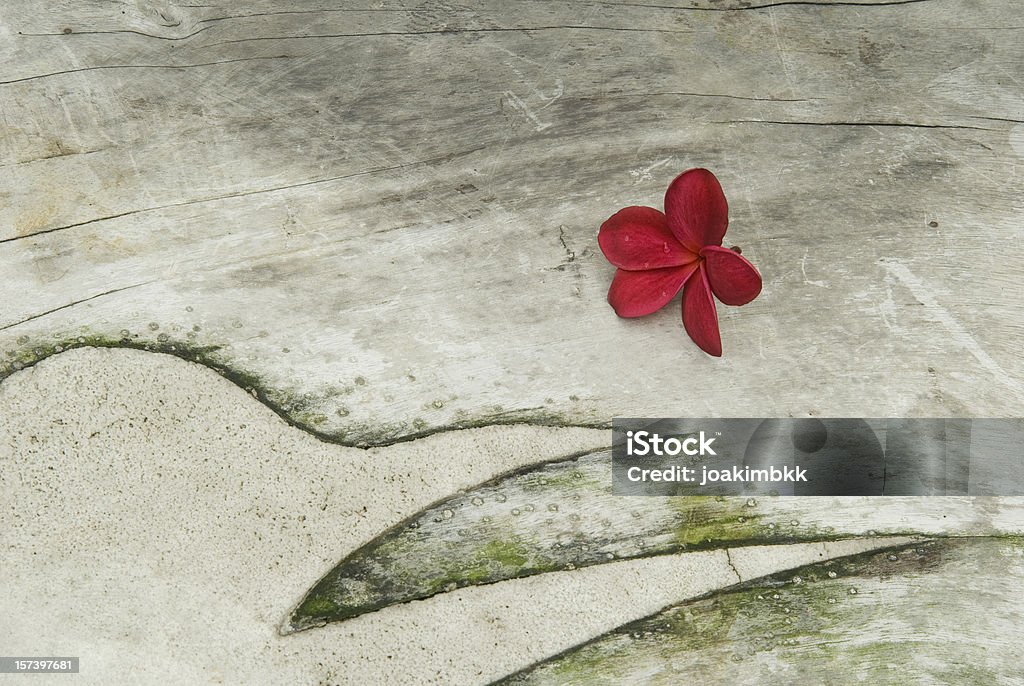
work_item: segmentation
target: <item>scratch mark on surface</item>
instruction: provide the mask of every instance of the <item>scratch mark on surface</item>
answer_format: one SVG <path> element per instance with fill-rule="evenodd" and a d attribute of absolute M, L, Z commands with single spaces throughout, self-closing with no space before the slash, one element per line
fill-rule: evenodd
<path fill-rule="evenodd" d="M 795 94 L 796 90 L 791 68 L 787 52 L 783 46 L 782 43 L 773 8 L 769 8 L 768 13 L 772 32 L 782 68 L 791 93 Z"/>
<path fill-rule="evenodd" d="M 886 259 L 883 264 L 890 274 L 906 287 L 917 300 L 924 305 L 926 311 L 948 331 L 953 341 L 973 355 L 983 367 L 993 375 L 1000 382 L 1015 393 L 1019 399 L 1024 399 L 1024 387 L 1003 369 L 988 353 L 959 321 L 933 297 L 930 289 L 908 268 L 898 260 Z"/>
<path fill-rule="evenodd" d="M 517 59 L 523 60 L 540 68 L 538 75 L 533 81 L 533 88 L 544 101 L 544 95 L 539 86 L 550 68 L 558 62 L 558 58 L 570 45 L 570 36 L 565 39 L 559 42 L 555 48 L 548 56 L 544 64 L 520 55 L 501 46 L 497 41 L 491 40 L 489 44 Z M 511 132 L 506 131 L 496 152 L 492 157 L 484 177 L 489 180 L 492 189 L 495 184 L 495 172 L 498 168 L 505 151 L 512 136 Z M 597 10 L 596 6 L 588 6 L 577 19 L 582 23 L 589 23 Z M 557 98 L 561 98 L 564 94 L 564 87 L 562 79 L 556 77 L 555 81 Z M 551 104 L 553 99 L 544 106 Z M 514 71 L 519 71 L 512 67 Z M 500 207 L 500 202 L 496 205 Z"/>
<path fill-rule="evenodd" d="M 537 111 L 544 110 L 564 95 L 564 81 L 560 78 L 555 78 L 551 95 L 546 93 L 538 86 L 538 82 L 531 80 L 509 60 L 503 61 L 516 75 L 524 83 L 529 82 L 530 89 L 536 97 L 544 103 Z M 526 57 L 521 56 L 510 50 L 499 45 L 493 45 L 496 49 L 507 54 L 515 59 L 540 68 L 543 75 L 548 66 Z"/>
<path fill-rule="evenodd" d="M 145 178 L 145 175 L 140 168 L 130 145 L 126 150 L 127 157 L 130 163 L 130 166 L 137 179 L 141 179 Z M 148 185 L 142 185 L 142 194 L 151 204 L 156 202 Z"/>
<path fill-rule="evenodd" d="M 541 122 L 537 116 L 527 104 L 512 91 L 507 90 L 502 93 L 510 103 L 514 109 L 518 110 L 532 122 L 536 131 L 540 132 L 552 126 L 549 122 Z"/>
<path fill-rule="evenodd" d="M 744 96 L 721 93 L 709 93 L 674 91 L 660 91 L 656 92 L 621 93 L 615 92 L 602 94 L 601 99 L 642 98 L 673 96 L 730 99 L 759 102 L 806 102 L 819 101 L 825 99 L 816 97 L 806 98 L 783 98 L 748 96 Z M 593 100 L 598 98 L 590 96 L 577 97 L 578 100 Z"/>
<path fill-rule="evenodd" d="M 675 158 L 671 156 L 655 162 L 645 167 L 630 170 L 629 172 L 636 182 L 651 181 L 653 178 L 651 171 L 664 165 L 672 161 Z"/>
<path fill-rule="evenodd" d="M 801 261 L 801 270 L 803 278 L 803 282 L 806 284 L 822 288 L 831 288 L 825 281 L 817 280 L 809 280 L 806 269 L 806 262 L 810 251 L 806 251 Z"/>
<path fill-rule="evenodd" d="M 883 302 L 879 303 L 877 307 L 883 323 L 890 333 L 897 333 L 892 323 L 895 321 L 896 307 L 892 289 L 892 284 L 894 279 L 891 275 L 885 279 L 886 298 Z"/>

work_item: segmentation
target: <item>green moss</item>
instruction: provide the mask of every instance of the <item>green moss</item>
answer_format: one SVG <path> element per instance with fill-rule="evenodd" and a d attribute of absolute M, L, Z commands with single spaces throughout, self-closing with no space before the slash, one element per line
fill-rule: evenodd
<path fill-rule="evenodd" d="M 683 639 L 689 650 L 700 650 L 726 641 L 736 622 L 740 609 L 749 606 L 757 593 L 746 593 L 728 594 L 719 598 L 708 599 L 666 612 L 663 618 L 650 620 L 643 626 L 643 631 L 659 630 Z"/>
<path fill-rule="evenodd" d="M 412 588 L 419 587 L 420 591 L 413 592 L 407 599 L 427 597 L 459 587 L 484 584 L 553 570 L 554 566 L 547 568 L 532 557 L 533 550 L 521 542 L 499 539 L 492 539 L 469 554 L 461 557 L 453 555 L 443 570 L 428 580 L 420 577 L 423 569 L 415 569 L 416 576 L 400 575 L 406 577 L 402 581 Z M 392 558 L 407 561 L 408 557 Z M 435 559 L 431 562 L 435 564 L 439 561 Z"/>
<path fill-rule="evenodd" d="M 496 414 L 477 415 L 470 419 L 457 419 L 443 425 L 430 425 L 420 418 L 409 423 L 394 423 L 390 424 L 372 423 L 352 424 L 348 430 L 348 434 L 360 436 L 357 442 L 344 444 L 359 447 L 375 447 L 416 440 L 438 433 L 495 426 L 524 425 L 541 426 L 596 428 L 603 429 L 610 428 L 611 422 L 606 420 L 580 421 L 576 418 L 560 413 L 548 411 L 541 408 L 526 408 L 519 410 L 512 410 Z"/>
<path fill-rule="evenodd" d="M 175 340 L 166 333 L 156 334 L 155 328 L 143 334 L 123 332 L 118 337 L 83 330 L 78 334 L 60 334 L 47 341 L 32 340 L 24 336 L 18 339 L 16 349 L 7 351 L 7 355 L 0 362 L 0 381 L 13 373 L 30 367 L 55 354 L 80 347 L 120 348 L 133 349 L 172 355 L 211 368 L 249 393 L 280 416 L 288 423 L 309 433 L 326 442 L 361 448 L 382 446 L 421 438 L 435 433 L 495 425 L 523 424 L 561 426 L 581 425 L 571 418 L 539 408 L 495 412 L 466 418 L 463 413 L 457 421 L 443 425 L 430 425 L 421 418 L 406 422 L 382 423 L 378 422 L 352 423 L 338 429 L 327 429 L 328 419 L 322 411 L 326 401 L 340 394 L 340 389 L 329 389 L 316 393 L 298 393 L 274 389 L 264 378 L 239 366 L 220 345 L 200 346 L 192 342 L 188 333 L 183 334 L 186 340 Z M 608 422 L 596 422 L 585 426 L 608 427 Z"/>
<path fill-rule="evenodd" d="M 398 603 L 425 598 L 463 586 L 488 583 L 547 570 L 536 569 L 530 556 L 530 548 L 519 541 L 492 539 L 469 554 L 425 558 L 409 547 L 415 542 L 406 537 L 384 539 L 367 550 L 357 551 L 333 570 L 313 588 L 293 615 L 291 621 L 292 627 L 303 629 L 323 622 L 343 620 Z"/>
<path fill-rule="evenodd" d="M 478 585 L 486 583 L 493 580 L 492 572 L 484 566 L 479 566 L 464 571 L 461 578 L 465 581 L 463 585 Z"/>
<path fill-rule="evenodd" d="M 1000 674 L 992 670 L 975 665 L 958 665 L 949 669 L 936 672 L 932 674 L 939 682 L 944 683 L 959 684 L 977 686 L 985 686 L 1000 683 L 1002 678 Z"/>
<path fill-rule="evenodd" d="M 327 618 L 337 614 L 340 610 L 339 606 L 332 600 L 322 595 L 315 595 L 317 596 L 307 598 L 295 611 L 293 617 L 298 620 L 305 619 L 318 619 Z"/>
<path fill-rule="evenodd" d="M 746 499 L 740 498 L 719 499 L 713 496 L 686 496 L 667 498 L 669 505 L 677 511 L 678 525 L 674 533 L 674 545 L 679 548 L 688 549 L 698 549 L 715 545 L 721 542 L 754 541 L 768 538 L 761 522 L 762 516 L 751 508 L 745 506 Z"/>
<path fill-rule="evenodd" d="M 871 551 L 839 560 L 816 563 L 737 585 L 676 606 L 652 616 L 625 625 L 582 646 L 570 650 L 497 683 L 562 683 L 581 684 L 632 683 L 642 673 L 644 678 L 662 684 L 669 665 L 680 664 L 690 667 L 743 661 L 758 652 L 772 651 L 774 663 L 787 665 L 794 683 L 815 682 L 823 665 L 843 665 L 856 669 L 857 678 L 867 683 L 896 683 L 907 677 L 900 671 L 918 646 L 926 647 L 925 642 L 884 640 L 864 641 L 836 640 L 836 630 L 868 621 L 880 611 L 876 603 L 848 593 L 851 586 L 889 574 L 913 576 L 940 564 L 946 551 L 962 542 L 944 541 Z M 934 673 L 945 683 L 996 683 L 999 675 L 967 666 L 940 667 L 946 671 Z M 655 677 L 647 668 L 662 670 Z"/>
<path fill-rule="evenodd" d="M 289 423 L 315 435 L 324 440 L 333 442 L 332 437 L 316 430 L 313 419 L 322 415 L 318 413 L 310 413 L 301 420 L 295 419 L 309 408 L 318 404 L 323 398 L 307 394 L 298 394 L 275 390 L 261 377 L 230 362 L 220 345 L 201 346 L 188 341 L 174 340 L 163 334 L 155 339 L 143 338 L 138 334 L 124 334 L 118 337 L 84 332 L 78 335 L 58 336 L 54 342 L 33 342 L 20 339 L 22 347 L 14 352 L 13 360 L 0 367 L 0 380 L 19 370 L 30 367 L 55 354 L 82 347 L 131 349 L 171 355 L 212 369 L 250 394 L 277 413 Z"/>
<path fill-rule="evenodd" d="M 494 539 L 485 544 L 474 553 L 474 559 L 478 562 L 484 564 L 492 563 L 505 568 L 512 568 L 517 569 L 523 567 L 530 559 L 530 550 L 521 543 L 504 540 Z"/>
<path fill-rule="evenodd" d="M 618 660 L 628 660 L 632 643 L 627 639 L 616 641 L 608 641 L 597 644 L 586 645 L 579 649 L 568 653 L 550 664 L 551 675 L 560 683 L 575 684 L 605 684 L 611 680 L 618 681 L 615 666 Z M 514 676 L 507 683 L 516 683 Z"/>

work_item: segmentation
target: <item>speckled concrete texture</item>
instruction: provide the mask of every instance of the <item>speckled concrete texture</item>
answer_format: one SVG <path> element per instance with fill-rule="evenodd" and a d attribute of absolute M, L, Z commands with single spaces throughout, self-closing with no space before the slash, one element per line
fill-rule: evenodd
<path fill-rule="evenodd" d="M 207 368 L 169 356 L 129 350 L 82 348 L 50 358 L 0 383 L 0 528 L 4 593 L 0 594 L 0 652 L 9 655 L 72 655 L 81 657 L 80 684 L 178 683 L 315 684 L 483 684 L 664 606 L 736 582 L 738 570 L 744 578 L 883 544 L 883 540 L 732 550 L 638 560 L 457 591 L 285 637 L 277 629 L 310 585 L 355 547 L 432 502 L 516 466 L 607 445 L 607 431 L 513 426 L 452 432 L 368 451 L 327 444 L 289 425 L 242 390 Z M 32 683 L 69 683 L 68 675 L 37 676 Z M 24 683 L 25 676 L 0 675 L 0 681 Z"/>

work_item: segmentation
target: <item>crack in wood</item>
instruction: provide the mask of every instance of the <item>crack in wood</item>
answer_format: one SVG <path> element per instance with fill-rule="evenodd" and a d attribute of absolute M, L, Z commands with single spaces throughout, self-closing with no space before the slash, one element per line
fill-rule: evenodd
<path fill-rule="evenodd" d="M 630 7 L 701 12 L 730 12 L 759 10 L 790 6 L 846 7 L 884 7 L 914 4 L 933 1 L 931 0 L 891 0 L 879 2 L 855 2 L 851 1 L 833 2 L 824 2 L 812 0 L 789 0 L 782 2 L 732 7 L 683 7 L 663 5 L 654 5 L 638 3 L 627 3 L 601 2 L 597 4 L 615 7 Z M 528 0 L 535 2 L 539 0 Z"/>
<path fill-rule="evenodd" d="M 559 225 L 559 240 L 566 253 L 567 259 L 564 264 L 572 263 L 576 259 L 576 255 L 574 251 L 570 249 L 566 241 L 565 234 L 565 225 Z"/>
<path fill-rule="evenodd" d="M 710 121 L 706 123 L 715 124 L 761 124 L 795 126 L 840 127 L 863 127 L 896 128 L 939 129 L 957 129 L 999 132 L 999 129 L 961 125 L 947 125 L 889 122 L 860 122 L 846 121 L 824 122 L 765 120 L 727 120 L 723 121 Z"/>
<path fill-rule="evenodd" d="M 211 27 L 204 27 L 198 30 L 184 36 L 172 37 L 155 35 L 136 30 L 124 29 L 108 31 L 98 30 L 85 30 L 75 31 L 70 34 L 64 32 L 54 33 L 27 33 L 19 32 L 18 35 L 28 37 L 62 37 L 72 35 L 103 35 L 132 34 L 155 39 L 167 41 L 182 41 L 187 40 L 210 28 Z M 169 24 L 163 26 L 172 27 L 177 26 L 177 24 Z"/>
<path fill-rule="evenodd" d="M 196 24 L 212 23 L 231 20 L 274 16 L 341 13 L 410 13 L 415 10 L 392 8 L 323 8 L 310 10 L 294 10 L 270 12 L 263 12 L 241 15 L 232 15 L 198 20 Z M 207 6 L 195 6 L 199 7 L 209 7 Z"/>
<path fill-rule="evenodd" d="M 327 183 L 410 167 L 440 162 L 445 162 L 483 150 L 486 146 L 480 146 L 467 150 L 403 164 L 375 168 L 358 172 L 322 179 L 301 182 L 263 189 L 257 189 L 163 205 L 137 209 L 62 226 L 49 228 L 18 236 L 0 239 L 0 244 L 8 243 L 110 220 L 138 214 L 173 208 L 275 192 Z"/>
<path fill-rule="evenodd" d="M 981 116 L 977 115 L 965 115 L 967 118 L 984 120 L 987 121 L 996 121 L 1012 123 L 1018 123 L 1016 124 L 1024 123 L 1024 120 L 1018 119 L 1009 118 L 1001 117 Z"/>
<path fill-rule="evenodd" d="M 10 324 L 0 326 L 0 331 L 4 331 L 59 311 L 109 295 L 129 290 L 155 282 L 153 281 L 147 281 L 129 286 L 113 289 L 54 308 L 31 316 Z"/>
<path fill-rule="evenodd" d="M 599 31 L 691 35 L 700 32 L 687 30 L 651 29 L 632 27 L 616 27 L 569 25 L 553 25 L 547 26 L 464 28 L 452 28 L 416 31 L 392 31 L 349 33 L 254 37 L 228 40 L 197 47 L 197 49 L 207 49 L 224 45 L 263 41 L 301 40 L 343 38 L 378 37 L 396 37 L 430 35 L 448 35 L 498 33 L 520 33 L 569 30 Z"/>
<path fill-rule="evenodd" d="M 82 156 L 90 155 L 96 153 L 112 149 L 109 147 L 90 150 L 76 151 L 63 151 L 35 158 L 9 164 L 0 165 L 0 169 L 30 164 L 38 162 L 67 157 Z"/>
<path fill-rule="evenodd" d="M 8 85 L 21 83 L 58 76 L 93 71 L 124 69 L 158 69 L 180 70 L 243 62 L 261 60 L 269 60 L 292 59 L 289 55 L 276 55 L 278 56 L 250 57 L 184 65 L 100 65 L 68 70 L 65 70 L 4 81 L 0 81 L 0 85 Z"/>

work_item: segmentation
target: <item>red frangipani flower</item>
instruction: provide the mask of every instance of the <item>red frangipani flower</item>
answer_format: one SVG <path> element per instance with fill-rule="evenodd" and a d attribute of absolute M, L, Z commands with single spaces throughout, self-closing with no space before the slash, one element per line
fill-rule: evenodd
<path fill-rule="evenodd" d="M 624 208 L 605 221 L 599 231 L 599 245 L 609 261 L 618 268 L 608 294 L 608 300 L 619 317 L 640 317 L 654 312 L 667 305 L 682 288 L 682 316 L 685 329 L 696 344 L 710 355 L 721 356 L 722 352 L 716 307 L 712 294 L 726 305 L 743 305 L 754 299 L 762 289 L 761 276 L 753 265 L 739 254 L 739 248 L 729 249 L 720 247 L 728 224 L 728 205 L 718 180 L 707 169 L 691 169 L 679 175 L 670 185 L 665 196 L 665 213 L 650 207 L 633 206 Z"/>

